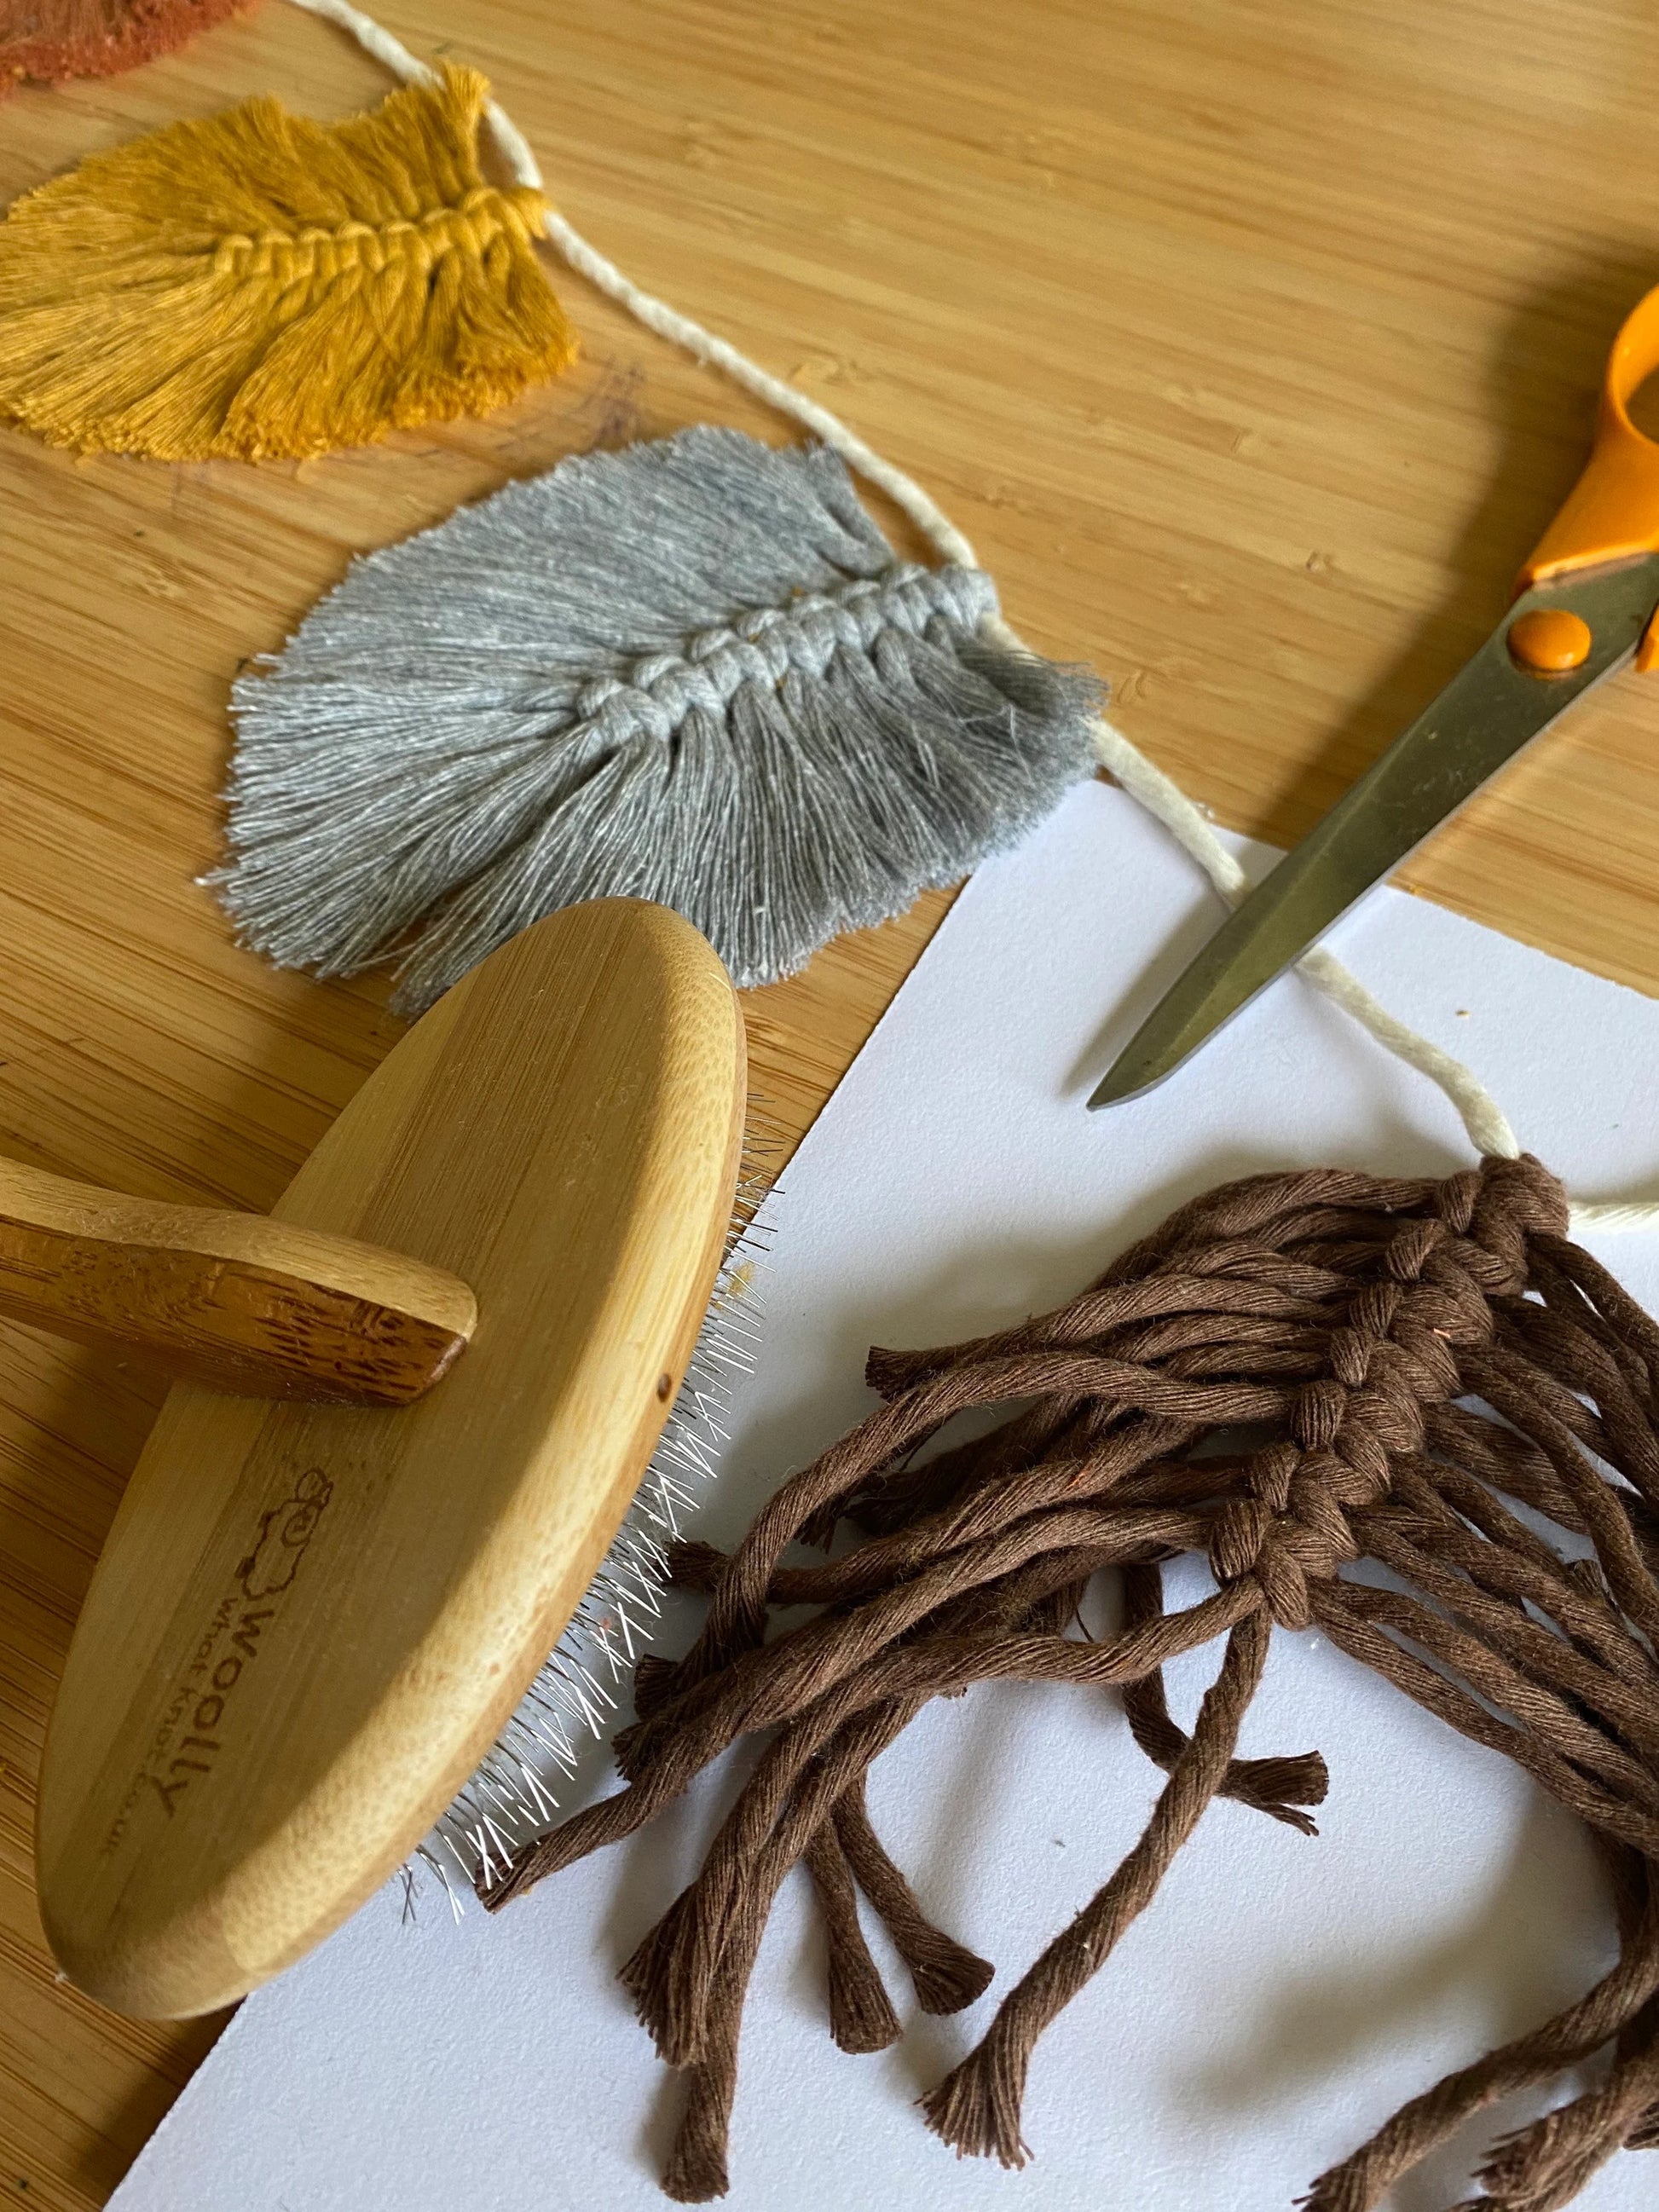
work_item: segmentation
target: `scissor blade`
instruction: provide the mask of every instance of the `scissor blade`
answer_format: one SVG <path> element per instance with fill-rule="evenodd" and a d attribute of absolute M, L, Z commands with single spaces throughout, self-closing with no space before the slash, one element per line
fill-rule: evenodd
<path fill-rule="evenodd" d="M 1089 1100 L 1091 1109 L 1136 1096 L 1163 1079 L 1412 853 L 1517 753 L 1630 657 L 1659 599 L 1659 556 L 1534 588 L 1515 602 L 1504 621 L 1426 709 L 1313 830 L 1236 908 L 1138 1030 Z M 1518 616 L 1540 607 L 1569 609 L 1589 623 L 1593 641 L 1588 659 L 1571 673 L 1540 677 L 1517 668 L 1506 646 L 1507 631 Z"/>

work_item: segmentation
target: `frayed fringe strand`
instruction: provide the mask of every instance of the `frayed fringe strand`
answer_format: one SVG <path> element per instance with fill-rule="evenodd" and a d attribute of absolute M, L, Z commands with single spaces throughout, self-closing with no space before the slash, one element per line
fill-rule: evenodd
<path fill-rule="evenodd" d="M 328 127 L 289 114 L 274 99 L 255 99 L 216 118 L 176 124 L 84 163 L 21 199 L 0 229 L 0 415 L 61 446 L 176 459 L 307 457 L 377 440 L 389 430 L 488 410 L 558 372 L 574 357 L 574 340 L 532 250 L 546 208 L 540 194 L 521 185 L 501 191 L 483 182 L 475 142 L 489 88 L 475 71 L 449 69 L 437 83 L 395 92 L 375 112 Z"/>
<path fill-rule="evenodd" d="M 237 684 L 228 866 L 213 879 L 246 943 L 279 963 L 329 975 L 352 973 L 398 951 L 400 1011 L 422 1008 L 505 940 L 556 908 L 601 896 L 633 895 L 676 908 L 712 941 L 739 987 L 788 975 L 834 934 L 882 921 L 1023 837 L 1094 764 L 1089 722 L 1097 684 L 981 635 L 997 601 L 983 571 L 900 563 L 859 501 L 841 460 L 822 448 L 775 450 L 738 432 L 702 428 L 620 453 L 578 457 L 354 566 L 271 666 Z"/>
<path fill-rule="evenodd" d="M 1020 2115 L 1028 2063 L 1027 2055 L 1012 2050 L 1004 2039 L 988 2037 L 936 2087 L 919 2100 L 930 2128 L 960 2156 L 995 2157 L 1005 2169 L 1018 2170 L 1028 2164 L 1031 2153 L 1020 2131 Z"/>

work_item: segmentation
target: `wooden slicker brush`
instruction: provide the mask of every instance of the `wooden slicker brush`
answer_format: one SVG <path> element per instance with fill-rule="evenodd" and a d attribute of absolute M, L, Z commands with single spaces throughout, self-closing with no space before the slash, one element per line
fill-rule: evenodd
<path fill-rule="evenodd" d="M 869 1825 L 866 1771 L 928 1699 L 994 1678 L 1120 1686 L 1137 1741 L 1169 1777 L 1139 1843 L 1004 1997 L 980 2046 L 923 2100 L 928 2124 L 957 2150 L 1022 2164 L 1021 2094 L 1042 2031 L 1099 1971 L 1214 1796 L 1228 1795 L 1307 1832 L 1328 1780 L 1319 1756 L 1241 1759 L 1236 1748 L 1275 1630 L 1316 1628 L 1473 1741 L 1504 1752 L 1589 1825 L 1606 1863 L 1619 1922 L 1619 1962 L 1575 2005 L 1418 2096 L 1302 2200 L 1310 2212 L 1361 2212 L 1480 2108 L 1606 2055 L 1600 2081 L 1495 2146 L 1474 2202 L 1513 2212 L 1552 2212 L 1620 2147 L 1659 2145 L 1659 1329 L 1566 1231 L 1568 1206 L 1555 1179 L 1527 1157 L 1494 1159 L 1442 1182 L 1379 1179 L 1344 1170 L 1253 1176 L 1186 1205 L 1069 1304 L 1014 1329 L 930 1352 L 872 1352 L 867 1378 L 885 1402 L 773 1498 L 732 1556 L 683 1545 L 677 1576 L 710 1600 L 704 1629 L 681 1662 L 641 1663 L 636 1722 L 617 1741 L 626 1785 L 528 1850 L 486 1901 L 498 1906 L 547 1873 L 640 1827 L 742 1735 L 765 1730 L 767 1745 L 693 1881 L 627 1964 L 623 1977 L 665 2059 L 686 2070 L 688 2102 L 664 2185 L 683 2201 L 721 2194 L 744 1995 L 768 1911 L 789 1868 L 805 1860 L 827 1925 L 831 2033 L 847 2050 L 881 2048 L 899 2026 L 858 1924 L 859 1891 L 883 1920 L 931 2012 L 971 2002 L 992 1969 L 931 1924 Z M 1160 1685 L 1163 1664 L 1219 1637 L 1224 1650 L 1189 1736 L 1172 1721 Z M 1192 1552 L 1208 1559 L 1215 1594 L 1172 1615 L 1162 1607 L 1159 1563 Z M 1077 1625 L 1090 1577 L 1109 1566 L 1124 1578 L 1124 1626 L 1098 1639 Z M 989 1435 L 917 1457 L 953 1415 L 1004 1403 L 1017 1407 Z M 785 1564 L 794 1540 L 824 1545 L 844 1522 L 860 1540 L 826 1565 Z M 1411 1595 L 1354 1580 L 1343 1571 L 1364 1558 L 1392 1570 Z M 771 1609 L 811 1605 L 817 1616 L 767 1638 Z M 1518 1505 L 1577 1543 L 1546 1541 Z"/>
<path fill-rule="evenodd" d="M 320 1142 L 268 1218 L 132 1200 L 0 1165 L 0 1314 L 157 1363 L 177 1375 L 123 1498 L 79 1620 L 46 1740 L 37 1832 L 38 1884 L 47 1938 L 68 1976 L 105 2004 L 145 2017 L 199 2014 L 235 1999 L 320 1941 L 416 1850 L 486 1758 L 595 1577 L 672 1407 L 707 1311 L 732 1214 L 745 1097 L 743 1020 L 725 969 L 692 926 L 663 908 L 621 898 L 569 908 L 515 937 L 447 994 L 391 1051 Z"/>

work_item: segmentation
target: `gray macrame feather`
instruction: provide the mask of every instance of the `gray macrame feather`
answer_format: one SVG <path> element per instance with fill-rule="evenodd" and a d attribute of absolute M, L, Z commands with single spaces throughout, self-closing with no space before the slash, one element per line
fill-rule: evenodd
<path fill-rule="evenodd" d="M 774 449 L 733 430 L 699 428 L 624 451 L 577 458 L 497 494 L 409 541 L 358 560 L 281 653 L 236 683 L 227 866 L 212 879 L 246 942 L 281 963 L 337 975 L 399 955 L 399 1010 L 417 1012 L 509 937 L 556 908 L 599 896 L 633 895 L 677 908 L 709 938 L 740 987 L 787 975 L 839 932 L 880 921 L 1021 838 L 1091 766 L 1092 678 L 999 646 L 978 633 L 996 598 L 982 571 L 900 562 L 859 501 L 842 462 L 826 448 Z"/>

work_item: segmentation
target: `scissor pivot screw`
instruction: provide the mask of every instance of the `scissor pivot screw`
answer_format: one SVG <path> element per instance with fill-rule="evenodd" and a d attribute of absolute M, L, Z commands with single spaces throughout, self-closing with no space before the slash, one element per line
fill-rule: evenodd
<path fill-rule="evenodd" d="M 1506 641 L 1512 659 L 1522 668 L 1536 674 L 1565 673 L 1579 667 L 1588 657 L 1593 642 L 1591 629 L 1580 616 L 1565 609 L 1535 609 L 1518 617 L 1508 630 Z"/>

